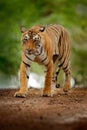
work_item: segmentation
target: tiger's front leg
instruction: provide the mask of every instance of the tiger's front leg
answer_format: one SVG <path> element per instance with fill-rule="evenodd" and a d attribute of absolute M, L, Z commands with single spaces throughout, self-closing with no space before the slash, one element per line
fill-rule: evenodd
<path fill-rule="evenodd" d="M 52 96 L 52 82 L 53 68 L 53 61 L 51 61 L 48 65 L 47 69 L 47 73 L 46 74 L 44 87 L 43 92 L 43 96 Z"/>
<path fill-rule="evenodd" d="M 27 85 L 27 78 L 29 78 L 28 74 L 27 76 L 26 74 L 27 66 L 22 62 L 20 66 L 20 90 L 17 92 L 16 92 L 14 96 L 17 97 L 26 97 L 27 93 L 28 86 Z"/>

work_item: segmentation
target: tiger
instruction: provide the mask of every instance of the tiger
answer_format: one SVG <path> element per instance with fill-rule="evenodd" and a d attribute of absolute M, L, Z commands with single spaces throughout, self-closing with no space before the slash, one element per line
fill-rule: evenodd
<path fill-rule="evenodd" d="M 70 66 L 70 39 L 68 31 L 61 25 L 53 24 L 52 24 L 44 26 L 45 25 L 39 25 L 33 26 L 29 29 L 27 29 L 23 26 L 20 27 L 21 34 L 22 34 L 21 38 L 22 44 L 22 61 L 20 67 L 20 90 L 17 92 L 16 92 L 14 96 L 17 97 L 25 97 L 27 96 L 28 88 L 28 82 L 30 70 L 30 67 L 32 62 L 36 62 L 41 65 L 44 65 L 46 69 L 45 73 L 45 78 L 44 85 L 43 89 L 42 96 L 53 96 L 52 89 L 53 85 L 54 86 L 58 87 L 57 80 L 60 70 L 61 69 L 64 71 L 65 75 L 65 82 L 63 86 L 63 91 L 67 93 L 70 88 L 71 73 Z"/>

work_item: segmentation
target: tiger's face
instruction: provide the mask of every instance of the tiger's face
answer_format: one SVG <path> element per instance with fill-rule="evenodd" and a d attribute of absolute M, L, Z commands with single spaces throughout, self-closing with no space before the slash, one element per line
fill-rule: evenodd
<path fill-rule="evenodd" d="M 23 52 L 29 54 L 29 55 L 33 54 L 37 56 L 38 55 L 40 54 L 43 44 L 42 38 L 43 40 L 42 36 L 43 38 L 43 33 L 45 29 L 44 27 L 37 26 L 32 28 L 28 30 L 27 30 L 23 27 L 21 27 L 22 37 L 22 42 Z"/>

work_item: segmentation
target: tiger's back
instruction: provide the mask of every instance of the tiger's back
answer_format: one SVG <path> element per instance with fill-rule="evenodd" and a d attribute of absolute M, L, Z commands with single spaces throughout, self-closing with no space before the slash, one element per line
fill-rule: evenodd
<path fill-rule="evenodd" d="M 59 62 L 61 58 L 62 60 L 62 56 L 66 55 L 65 52 L 66 54 L 69 50 L 69 55 L 70 53 L 70 43 L 69 36 L 68 32 L 64 29 L 65 28 L 59 25 L 50 25 L 46 27 L 45 34 L 46 40 L 47 38 L 46 43 L 50 46 L 52 46 L 52 53 L 51 51 L 52 55 L 58 55 L 59 59 Z M 66 56 L 67 58 L 70 56 Z M 46 46 L 45 50 L 47 48 Z"/>
<path fill-rule="evenodd" d="M 58 86 L 57 81 L 57 77 L 61 68 L 64 70 L 66 77 L 67 80 L 67 77 L 69 77 L 68 82 L 69 85 L 64 85 L 68 87 L 65 87 L 64 91 L 66 91 L 70 88 L 67 86 L 70 86 L 70 76 L 68 76 L 66 75 L 70 75 L 70 60 L 69 62 L 70 58 L 70 40 L 69 35 L 67 31 L 63 26 L 59 25 L 50 25 L 48 26 L 47 27 L 45 33 L 47 40 L 48 44 L 52 46 L 52 51 L 51 51 L 54 64 L 53 77 L 53 81 L 55 82 L 56 86 Z"/>

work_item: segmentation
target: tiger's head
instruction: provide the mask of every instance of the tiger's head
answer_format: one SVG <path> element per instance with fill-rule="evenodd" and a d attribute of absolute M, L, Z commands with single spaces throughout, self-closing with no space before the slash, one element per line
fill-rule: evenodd
<path fill-rule="evenodd" d="M 44 41 L 43 42 L 44 37 L 43 39 L 44 35 L 45 27 L 41 26 L 35 26 L 30 29 L 26 29 L 26 28 L 22 26 L 20 29 L 21 29 L 22 37 L 22 42 L 23 52 L 29 54 L 29 55 L 33 54 L 38 55 L 40 54 Z"/>

